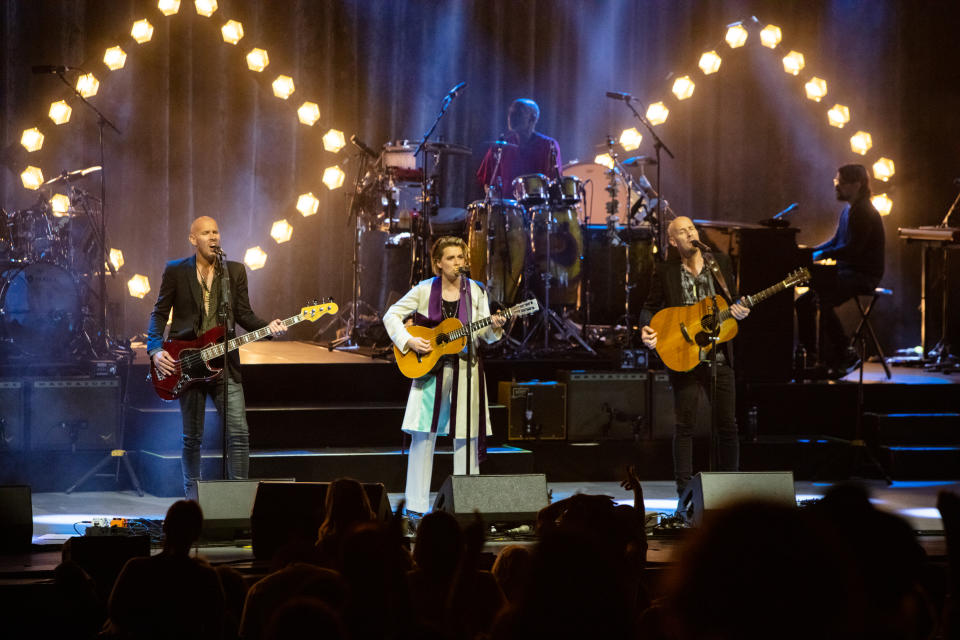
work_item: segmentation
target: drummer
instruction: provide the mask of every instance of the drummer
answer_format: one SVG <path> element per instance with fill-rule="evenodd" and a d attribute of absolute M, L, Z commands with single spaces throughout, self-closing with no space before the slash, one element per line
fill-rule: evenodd
<path fill-rule="evenodd" d="M 477 172 L 478 182 L 485 187 L 491 186 L 495 187 L 494 196 L 510 197 L 513 181 L 517 176 L 540 173 L 551 179 L 559 178 L 561 165 L 560 150 L 557 141 L 536 131 L 535 127 L 540 115 L 540 109 L 536 102 L 526 97 L 514 101 L 510 106 L 508 112 L 508 124 L 509 132 L 501 137 L 504 142 L 502 157 L 499 168 L 496 168 L 496 144 L 490 145 Z"/>

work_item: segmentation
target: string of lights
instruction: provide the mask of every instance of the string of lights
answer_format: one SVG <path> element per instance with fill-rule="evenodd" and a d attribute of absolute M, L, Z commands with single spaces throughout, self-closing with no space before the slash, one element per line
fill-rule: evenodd
<path fill-rule="evenodd" d="M 780 27 L 771 23 L 759 29 L 759 21 L 755 18 L 728 24 L 723 41 L 732 50 L 744 47 L 751 39 L 751 30 L 759 30 L 759 44 L 772 51 L 783 50 L 781 46 L 783 35 Z M 675 76 L 670 89 L 677 103 L 692 98 L 697 84 L 689 74 Z M 704 76 L 715 74 L 722 68 L 722 58 L 715 48 L 700 55 L 697 65 Z M 812 75 L 804 85 L 805 96 L 818 104 L 829 93 L 826 80 Z M 843 130 L 851 121 L 850 108 L 837 102 L 827 112 L 827 121 L 830 126 Z M 782 58 L 783 70 L 789 74 L 797 77 L 805 70 L 806 62 L 803 53 L 791 49 Z M 884 156 L 880 156 L 871 164 L 874 178 L 887 184 L 895 173 L 894 160 Z M 858 130 L 850 138 L 850 145 L 853 152 L 865 157 L 874 146 L 870 132 Z M 671 109 L 663 101 L 658 100 L 648 106 L 645 116 L 653 126 L 662 125 L 668 118 Z M 642 142 L 642 135 L 634 126 L 622 132 L 619 139 L 620 146 L 627 151 L 637 150 Z M 881 215 L 887 216 L 891 213 L 893 202 L 887 193 L 879 193 L 872 196 L 871 201 Z M 614 162 L 609 153 L 596 155 L 594 162 L 609 168 L 613 168 Z"/>

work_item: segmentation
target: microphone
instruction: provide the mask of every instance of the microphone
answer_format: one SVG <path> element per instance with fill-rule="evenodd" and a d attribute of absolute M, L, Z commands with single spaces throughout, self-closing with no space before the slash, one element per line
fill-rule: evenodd
<path fill-rule="evenodd" d="M 692 240 L 692 244 L 703 252 L 712 252 L 711 248 L 699 240 Z"/>
<path fill-rule="evenodd" d="M 225 253 L 220 246 L 216 245 L 212 245 L 214 246 L 211 246 L 211 250 L 217 255 L 223 257 L 226 255 Z"/>
<path fill-rule="evenodd" d="M 37 74 L 58 74 L 65 73 L 66 71 L 75 68 L 70 66 L 58 65 L 35 65 L 31 67 L 32 73 Z"/>
<path fill-rule="evenodd" d="M 447 96 L 452 99 L 457 97 L 464 89 L 467 83 L 465 81 L 457 84 L 448 92 Z"/>
<path fill-rule="evenodd" d="M 795 210 L 800 206 L 797 202 L 791 204 L 783 210 L 773 216 L 773 219 L 776 220 L 787 214 L 788 214 Z"/>
<path fill-rule="evenodd" d="M 464 275 L 468 277 L 469 277 L 470 273 L 470 271 L 468 267 L 460 267 L 459 269 L 458 267 L 458 272 L 460 275 Z"/>
<path fill-rule="evenodd" d="M 358 138 L 357 134 L 353 134 L 350 138 L 350 142 L 368 155 L 373 158 L 378 158 L 379 154 L 377 153 L 371 148 Z"/>
<path fill-rule="evenodd" d="M 630 102 L 632 100 L 632 96 L 628 93 L 621 92 L 607 91 L 605 95 L 609 98 L 617 100 L 622 100 L 626 102 Z"/>

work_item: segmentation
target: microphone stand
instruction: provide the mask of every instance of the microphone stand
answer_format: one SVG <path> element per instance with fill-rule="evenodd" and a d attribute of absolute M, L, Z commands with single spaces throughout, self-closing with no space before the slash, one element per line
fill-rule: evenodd
<path fill-rule="evenodd" d="M 119 135 L 123 135 L 121 131 L 99 110 L 93 105 L 72 85 L 64 78 L 63 71 L 57 70 L 56 75 L 64 84 L 68 86 L 77 98 L 97 115 L 99 159 L 101 168 L 100 197 L 100 222 L 98 235 L 101 240 L 101 261 L 109 264 L 109 250 L 105 245 L 106 233 L 106 198 L 105 183 L 106 167 L 104 149 L 104 127 L 108 126 Z M 100 299 L 99 310 L 100 334 L 98 338 L 98 346 L 103 354 L 109 352 L 110 342 L 106 325 L 106 278 L 105 269 L 102 265 L 98 265 L 99 273 L 99 289 Z"/>
<path fill-rule="evenodd" d="M 656 167 L 657 191 L 659 195 L 657 199 L 657 213 L 655 217 L 654 226 L 656 233 L 656 242 L 660 259 L 665 261 L 667 252 L 663 249 L 668 245 L 665 237 L 666 227 L 662 223 L 664 213 L 662 180 L 661 169 L 662 165 L 661 158 L 661 150 L 665 151 L 671 159 L 675 159 L 674 155 L 654 130 L 652 125 L 647 118 L 636 110 L 633 105 L 634 97 L 626 96 L 622 99 L 636 118 L 647 130 L 654 140 L 654 148 L 657 163 Z"/>
<path fill-rule="evenodd" d="M 428 268 L 429 260 L 427 255 L 428 251 L 426 243 L 428 233 L 425 226 L 427 222 L 427 207 L 436 208 L 436 202 L 429 196 L 427 173 L 427 155 L 424 147 L 436 129 L 458 92 L 454 91 L 447 93 L 441 101 L 441 108 L 434 121 L 419 143 L 414 153 L 415 157 L 423 152 L 422 162 L 421 191 L 421 217 L 416 234 L 415 257 L 411 286 L 428 276 Z"/>
<path fill-rule="evenodd" d="M 472 299 L 468 294 L 470 290 L 469 279 L 466 274 L 460 273 L 460 303 L 465 305 L 469 301 L 468 317 L 466 326 L 467 348 L 467 361 L 468 365 L 466 382 L 467 384 L 466 399 L 466 471 L 465 475 L 472 475 L 472 448 L 471 444 L 473 411 L 471 402 L 472 396 L 472 381 L 473 361 L 475 354 L 475 349 L 472 329 L 473 315 Z M 456 433 L 454 429 L 454 458 L 456 457 L 455 450 Z"/>
<path fill-rule="evenodd" d="M 224 329 L 224 337 L 223 346 L 224 350 L 223 377 L 221 382 L 223 394 L 222 405 L 221 428 L 221 479 L 228 479 L 227 446 L 228 387 L 230 373 L 230 363 L 228 345 L 231 336 L 235 329 L 230 292 L 230 277 L 226 262 L 226 254 L 219 249 L 216 253 L 216 272 L 220 277 L 220 298 L 218 307 L 218 318 L 221 325 Z"/>

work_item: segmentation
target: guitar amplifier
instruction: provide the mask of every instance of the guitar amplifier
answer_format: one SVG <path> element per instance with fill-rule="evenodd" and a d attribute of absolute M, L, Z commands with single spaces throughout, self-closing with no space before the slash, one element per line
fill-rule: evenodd
<path fill-rule="evenodd" d="M 8 451 L 19 451 L 25 449 L 24 411 L 23 394 L 23 383 L 19 381 L 3 380 L 0 383 L 0 453 Z"/>
<path fill-rule="evenodd" d="M 609 371 L 562 371 L 559 378 L 567 384 L 567 439 L 573 441 L 626 440 L 648 437 L 650 423 L 648 410 L 649 374 L 645 371 Z"/>
<path fill-rule="evenodd" d="M 65 378 L 36 380 L 32 382 L 29 395 L 30 435 L 30 445 L 33 450 L 109 450 L 118 447 L 118 431 L 120 416 L 120 389 L 118 379 Z"/>
<path fill-rule="evenodd" d="M 651 430 L 651 438 L 656 439 L 673 439 L 676 423 L 674 393 L 669 374 L 664 371 L 651 372 L 651 415 L 652 419 Z M 710 437 L 711 421 L 711 407 L 709 399 L 701 389 L 698 395 L 698 403 L 697 420 L 694 430 L 694 437 Z"/>
<path fill-rule="evenodd" d="M 508 407 L 508 440 L 564 440 L 566 436 L 566 385 L 558 382 L 542 382 L 538 381 L 522 382 L 500 381 L 498 387 L 498 402 Z"/>

